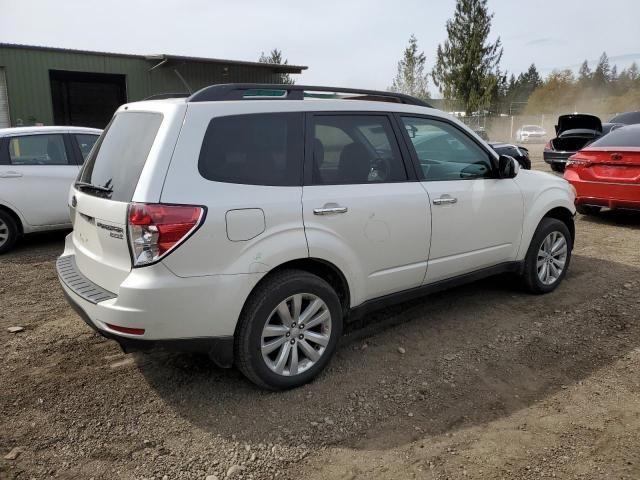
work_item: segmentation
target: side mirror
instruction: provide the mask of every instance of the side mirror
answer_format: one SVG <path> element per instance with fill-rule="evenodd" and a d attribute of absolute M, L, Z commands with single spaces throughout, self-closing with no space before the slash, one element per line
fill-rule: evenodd
<path fill-rule="evenodd" d="M 500 178 L 514 178 L 518 174 L 520 167 L 519 162 L 512 157 L 507 155 L 500 155 L 499 159 L 498 172 Z"/>

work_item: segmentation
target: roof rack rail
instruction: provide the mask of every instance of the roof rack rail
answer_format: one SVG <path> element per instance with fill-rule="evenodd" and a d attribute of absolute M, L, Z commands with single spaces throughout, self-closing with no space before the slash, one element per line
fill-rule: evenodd
<path fill-rule="evenodd" d="M 378 101 L 388 101 L 432 108 L 429 104 L 414 97 L 405 94 L 385 91 L 319 86 L 275 84 L 230 83 L 232 84 L 221 84 L 208 86 L 196 92 L 188 98 L 187 102 L 199 102 L 233 100 L 304 100 L 304 91 L 311 92 L 320 92 L 336 94 L 346 94 L 357 95 L 361 97 L 340 97 L 346 99 L 364 99 Z"/>
<path fill-rule="evenodd" d="M 174 98 L 185 98 L 190 96 L 192 94 L 188 93 L 184 92 L 185 93 L 163 93 L 155 94 L 145 98 L 144 100 L 158 100 Z"/>

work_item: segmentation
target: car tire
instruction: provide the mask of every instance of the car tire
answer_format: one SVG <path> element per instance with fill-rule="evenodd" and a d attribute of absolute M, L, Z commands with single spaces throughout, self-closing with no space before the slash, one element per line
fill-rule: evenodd
<path fill-rule="evenodd" d="M 0 210 L 0 254 L 4 254 L 13 248 L 18 238 L 19 232 L 18 227 L 13 217 L 5 211 Z"/>
<path fill-rule="evenodd" d="M 522 277 L 526 289 L 530 292 L 536 294 L 548 293 L 556 289 L 565 276 L 570 264 L 572 248 L 573 247 L 571 234 L 566 224 L 556 218 L 543 218 L 536 230 L 531 241 L 526 255 Z M 557 273 L 561 265 L 561 272 Z"/>
<path fill-rule="evenodd" d="M 601 210 L 602 207 L 586 205 L 577 205 L 576 208 L 577 212 L 581 214 L 582 215 L 594 215 L 598 214 Z"/>
<path fill-rule="evenodd" d="M 324 280 L 307 272 L 298 270 L 283 270 L 269 276 L 252 292 L 241 313 L 234 341 L 234 356 L 237 367 L 251 381 L 261 387 L 273 390 L 283 390 L 298 387 L 309 382 L 325 368 L 335 352 L 338 341 L 342 333 L 343 317 L 341 304 L 335 290 Z M 323 318 L 323 323 L 310 324 Z M 303 326 L 305 320 L 311 323 Z"/>
<path fill-rule="evenodd" d="M 562 173 L 560 172 L 564 172 L 565 168 L 566 167 L 562 164 L 552 163 L 550 164 L 552 171 Z"/>

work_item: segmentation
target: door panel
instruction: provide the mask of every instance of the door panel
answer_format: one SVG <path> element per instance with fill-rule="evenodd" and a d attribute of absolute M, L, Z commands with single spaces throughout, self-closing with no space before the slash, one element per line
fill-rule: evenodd
<path fill-rule="evenodd" d="M 9 164 L 0 165 L 0 187 L 1 195 L 18 208 L 29 225 L 36 226 L 70 224 L 69 211 L 67 203 L 69 189 L 77 175 L 79 167 L 73 163 L 72 157 L 66 149 L 63 134 L 17 136 L 6 139 L 3 146 Z"/>
<path fill-rule="evenodd" d="M 422 185 L 427 192 L 431 201 L 432 223 L 431 245 L 425 283 L 432 283 L 509 261 L 515 260 L 521 239 L 523 218 L 523 201 L 521 191 L 513 179 L 497 179 L 493 156 L 467 134 L 461 126 L 436 118 L 402 116 L 401 123 L 405 129 L 403 133 L 406 143 L 411 146 L 414 160 L 422 179 Z"/>
<path fill-rule="evenodd" d="M 425 283 L 430 283 L 501 263 L 515 260 L 521 237 L 523 214 L 523 204 L 521 192 L 512 179 L 479 179 L 475 180 L 422 182 L 432 201 L 432 225 L 433 231 L 427 272 Z M 455 203 L 436 204 L 442 197 L 456 200 Z"/>
<path fill-rule="evenodd" d="M 358 185 L 305 186 L 303 190 L 303 215 L 310 256 L 326 259 L 339 266 L 350 279 L 352 286 L 352 300 L 354 305 L 372 298 L 421 285 L 425 274 L 430 232 L 430 216 L 428 198 L 418 182 Z M 338 207 L 348 209 L 343 213 L 333 213 L 319 215 L 313 210 Z"/>
<path fill-rule="evenodd" d="M 369 299 L 421 285 L 425 275 L 430 235 L 430 207 L 427 194 L 418 181 L 411 182 L 390 118 L 386 114 L 310 114 L 307 131 L 307 149 L 303 195 L 303 217 L 310 256 L 326 259 L 339 267 L 347 277 L 351 288 L 351 304 L 356 305 Z"/>

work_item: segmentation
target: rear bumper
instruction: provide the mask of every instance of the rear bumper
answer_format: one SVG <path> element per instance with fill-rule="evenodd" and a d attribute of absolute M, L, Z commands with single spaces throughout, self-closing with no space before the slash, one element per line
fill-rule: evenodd
<path fill-rule="evenodd" d="M 106 291 L 84 276 L 75 265 L 75 256 L 67 250 L 57 263 L 58 276 L 68 302 L 90 327 L 105 337 L 117 341 L 125 351 L 146 350 L 160 347 L 166 349 L 192 351 L 207 353 L 221 366 L 230 366 L 232 361 L 233 340 L 236 324 L 245 301 L 253 287 L 263 274 L 239 275 L 218 275 L 184 278 L 176 276 L 160 263 L 152 266 L 133 270 L 120 286 L 117 294 Z M 120 328 L 145 330 L 143 334 L 124 333 Z"/>
<path fill-rule="evenodd" d="M 587 205 L 604 207 L 614 209 L 627 209 L 640 210 L 640 184 L 627 184 L 619 183 L 597 182 L 581 180 L 575 173 L 567 171 L 564 176 L 576 190 L 576 205 Z"/>
<path fill-rule="evenodd" d="M 127 337 L 98 328 L 84 309 L 65 289 L 64 295 L 68 303 L 90 328 L 105 338 L 116 341 L 125 353 L 140 351 L 149 351 L 157 349 L 207 354 L 219 366 L 225 368 L 231 367 L 233 363 L 233 349 L 234 341 L 233 336 L 226 337 L 192 338 L 165 340 L 146 340 Z"/>

